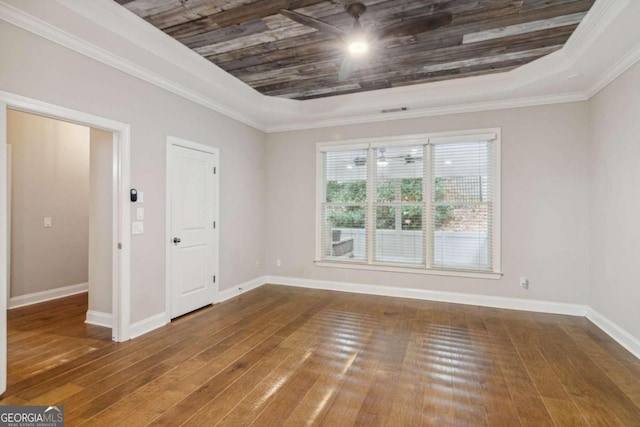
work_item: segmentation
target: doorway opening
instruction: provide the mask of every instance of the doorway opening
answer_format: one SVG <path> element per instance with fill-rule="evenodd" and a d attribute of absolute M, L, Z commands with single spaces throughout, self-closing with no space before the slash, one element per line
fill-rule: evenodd
<path fill-rule="evenodd" d="M 130 262 L 129 209 L 129 125 L 100 117 L 0 91 L 0 191 L 0 394 L 7 389 L 7 308 L 28 304 L 43 298 L 73 294 L 66 307 L 88 307 L 85 318 L 88 322 L 111 328 L 111 339 L 115 341 L 129 340 L 130 297 L 129 292 Z M 9 147 L 7 138 L 10 132 L 7 125 L 16 117 L 48 121 L 62 121 L 58 125 L 88 135 L 89 149 L 76 145 L 73 153 L 52 152 L 52 146 L 43 147 L 47 141 L 41 141 L 39 147 L 46 152 L 18 152 L 21 158 L 52 156 L 61 163 L 51 167 L 55 178 L 44 178 L 43 171 L 24 174 L 18 179 L 36 182 L 25 186 L 29 191 L 19 197 L 20 209 L 48 201 L 52 214 L 34 213 L 21 217 L 19 221 L 26 222 L 20 230 L 30 243 L 14 250 L 13 257 L 35 262 L 33 269 L 25 273 L 22 265 L 11 260 L 11 234 L 9 225 L 17 219 L 10 213 L 15 206 L 16 194 L 11 194 L 9 167 L 15 165 L 16 152 L 26 148 Z M 91 139 L 97 143 L 95 153 L 104 161 L 96 165 L 95 170 L 101 172 L 101 187 L 95 191 L 86 188 L 89 184 L 67 177 L 59 180 L 71 163 L 77 162 L 78 152 L 85 150 L 91 163 Z M 95 226 L 94 236 L 96 243 L 87 241 L 85 256 L 72 255 L 68 247 L 58 251 L 65 256 L 58 258 L 56 247 L 50 245 L 51 241 L 68 239 L 67 246 L 82 245 L 79 230 L 85 228 L 85 237 L 89 238 L 89 224 L 91 215 L 85 213 L 85 219 L 78 219 L 81 203 L 77 203 L 83 192 L 88 195 L 85 206 L 102 207 L 93 219 L 109 223 L 106 227 Z M 83 284 L 88 289 L 91 252 L 89 246 L 94 243 L 94 254 L 100 265 L 92 268 L 93 275 L 102 275 L 102 289 L 89 294 L 91 300 L 82 301 Z M 54 289 L 38 290 L 46 282 L 47 273 L 42 273 L 47 264 L 53 264 L 56 269 L 48 274 Z M 81 266 L 86 260 L 86 282 L 61 285 L 66 280 L 74 281 L 83 274 Z M 30 233 L 43 231 L 49 232 L 39 249 L 37 241 L 43 236 L 29 237 Z M 56 195 L 51 188 L 45 192 L 49 179 L 57 182 L 56 190 L 63 190 Z M 100 200 L 88 200 L 94 195 L 104 197 Z M 111 297 L 105 309 L 105 294 Z M 79 192 L 68 197 L 66 193 L 75 191 Z M 50 308 L 54 301 L 45 304 Z"/>
<path fill-rule="evenodd" d="M 20 111 L 8 109 L 7 116 L 9 216 L 8 221 L 9 241 L 8 308 L 12 309 L 89 291 L 86 323 L 111 328 L 112 290 L 112 237 L 113 233 L 112 190 L 112 149 L 113 133 L 106 131 Z"/>

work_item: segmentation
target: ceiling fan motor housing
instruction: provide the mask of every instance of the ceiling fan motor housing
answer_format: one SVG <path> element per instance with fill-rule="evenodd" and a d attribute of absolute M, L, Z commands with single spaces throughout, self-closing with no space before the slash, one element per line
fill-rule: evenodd
<path fill-rule="evenodd" d="M 362 3 L 358 2 L 350 4 L 346 8 L 346 10 L 348 14 L 356 19 L 358 19 L 366 10 L 366 6 Z"/>

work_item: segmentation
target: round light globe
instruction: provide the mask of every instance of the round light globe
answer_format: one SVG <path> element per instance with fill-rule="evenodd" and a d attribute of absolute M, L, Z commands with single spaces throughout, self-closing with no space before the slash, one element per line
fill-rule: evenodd
<path fill-rule="evenodd" d="M 361 55 L 367 52 L 368 48 L 368 46 L 366 42 L 360 41 L 354 41 L 348 45 L 348 49 L 351 54 L 356 55 Z"/>

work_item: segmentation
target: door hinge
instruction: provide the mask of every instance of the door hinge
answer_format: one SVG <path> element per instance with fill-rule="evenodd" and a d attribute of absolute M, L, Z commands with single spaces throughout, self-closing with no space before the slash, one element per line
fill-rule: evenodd
<path fill-rule="evenodd" d="M 214 274 L 213 278 L 213 282 L 215 285 L 216 281 L 216 277 Z"/>
<path fill-rule="evenodd" d="M 213 221 L 213 227 L 215 230 L 216 226 L 216 221 Z"/>
<path fill-rule="evenodd" d="M 213 174 L 216 174 L 216 167 L 213 167 Z"/>
<path fill-rule="evenodd" d="M 122 249 L 122 243 L 118 243 L 117 247 L 118 245 L 118 249 Z"/>

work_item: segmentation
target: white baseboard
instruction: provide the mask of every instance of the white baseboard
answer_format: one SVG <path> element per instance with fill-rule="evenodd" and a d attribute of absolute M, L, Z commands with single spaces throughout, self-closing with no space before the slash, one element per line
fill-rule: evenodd
<path fill-rule="evenodd" d="M 129 338 L 131 339 L 135 338 L 152 331 L 165 325 L 169 323 L 167 314 L 163 312 L 152 316 L 132 324 L 129 327 Z"/>
<path fill-rule="evenodd" d="M 578 304 L 565 303 L 481 295 L 394 287 L 317 280 L 275 276 L 266 276 L 266 282 L 272 284 L 292 286 L 366 294 L 435 301 L 471 305 L 508 309 L 567 315 L 586 316 L 586 306 Z"/>
<path fill-rule="evenodd" d="M 86 318 L 85 323 L 97 326 L 112 328 L 113 323 L 112 318 L 112 314 L 108 313 L 100 312 L 93 310 L 88 310 L 86 314 Z"/>
<path fill-rule="evenodd" d="M 164 312 L 152 316 L 148 318 L 130 325 L 129 330 L 129 335 L 130 339 L 133 339 L 166 325 L 171 321 L 169 314 Z M 225 301 L 248 291 L 254 289 L 267 283 L 265 275 L 239 285 L 236 287 L 219 292 L 219 300 L 215 303 Z"/>
<path fill-rule="evenodd" d="M 243 283 L 235 287 L 221 291 L 219 294 L 219 302 L 225 301 L 249 291 L 257 288 L 265 284 L 270 282 L 267 281 L 268 276 L 262 276 Z"/>
<path fill-rule="evenodd" d="M 88 290 L 88 283 L 82 283 L 80 284 L 72 285 L 48 290 L 24 295 L 13 297 L 10 298 L 8 302 L 8 309 L 16 308 L 30 305 L 48 301 L 73 295 L 89 291 Z"/>
<path fill-rule="evenodd" d="M 619 326 L 595 310 L 588 306 L 586 317 L 593 323 L 635 356 L 640 360 L 640 340 L 636 338 Z"/>

